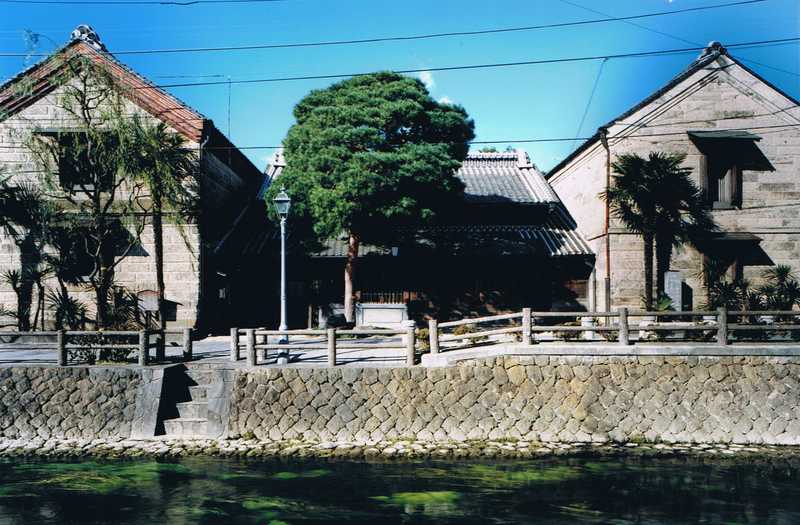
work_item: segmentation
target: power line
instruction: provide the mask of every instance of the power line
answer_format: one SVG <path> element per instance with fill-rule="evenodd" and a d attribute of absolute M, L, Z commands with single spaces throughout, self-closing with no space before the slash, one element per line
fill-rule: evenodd
<path fill-rule="evenodd" d="M 470 145 L 484 145 L 514 143 L 520 144 L 527 143 L 539 143 L 566 142 L 578 140 L 588 140 L 594 137 L 590 136 L 583 137 L 534 138 L 473 141 L 469 142 Z M 715 131 L 754 131 L 758 130 L 768 134 L 771 130 L 778 132 L 787 128 L 795 128 L 800 127 L 800 123 L 787 124 L 726 128 L 714 128 Z M 611 135 L 608 139 L 646 139 L 652 137 L 679 136 L 686 135 L 688 130 L 681 131 L 654 133 L 650 133 L 639 135 L 623 134 Z M 276 146 L 244 146 L 240 147 L 232 146 L 207 146 L 202 149 L 206 150 L 228 150 L 232 149 L 245 150 L 271 150 L 283 148 L 284 146 L 278 145 Z M 20 162 L 10 161 L 0 161 L 9 164 L 20 164 Z M 4 145 L 0 145 L 0 148 L 17 148 L 14 146 Z M 641 130 L 648 126 L 642 126 Z M 198 148 L 187 148 L 193 150 Z"/>
<path fill-rule="evenodd" d="M 648 27 L 628 20 L 619 20 L 630 25 L 647 31 L 674 39 L 690 45 L 701 45 L 697 42 L 691 41 L 675 35 Z M 611 16 L 611 15 L 591 8 L 569 0 L 560 0 L 561 2 L 583 10 L 604 16 Z"/>
<path fill-rule="evenodd" d="M 163 5 L 190 6 L 200 4 L 234 4 L 257 3 L 273 3 L 287 1 L 285 0 L 188 0 L 184 1 L 176 0 L 74 0 L 0 0 L 0 3 L 21 4 L 64 5 Z"/>
<path fill-rule="evenodd" d="M 420 73 L 424 71 L 435 72 L 513 67 L 548 64 L 590 61 L 605 59 L 630 58 L 679 54 L 701 51 L 705 49 L 704 47 L 689 47 L 677 49 L 602 55 L 521 61 L 500 63 L 490 63 L 454 66 L 432 67 L 397 70 L 392 71 L 401 74 Z M 308 80 L 339 79 L 366 75 L 370 72 L 313 75 L 237 80 L 230 81 L 231 84 L 250 84 Z M 215 81 L 178 83 L 168 84 L 156 84 L 148 86 L 142 86 L 134 89 L 146 89 L 226 85 L 230 83 L 226 80 Z M 728 48 L 792 42 L 800 41 L 800 37 L 788 38 L 730 44 Z"/>
<path fill-rule="evenodd" d="M 642 19 L 723 8 L 765 3 L 769 0 L 744 0 L 742 1 L 681 9 L 618 17 L 609 16 L 605 18 L 577 21 L 506 28 L 496 28 L 480 30 L 447 32 L 400 36 L 395 36 L 310 42 L 208 47 L 198 48 L 184 48 L 116 51 L 114 55 L 131 55 L 177 53 L 218 52 L 331 46 L 366 44 L 388 42 L 421 40 L 441 38 L 475 36 L 570 27 Z M 87 0 L 0 0 L 0 2 L 31 3 L 100 3 Z M 49 56 L 42 54 L 1 52 L 0 56 Z M 155 4 L 172 3 L 183 4 L 182 2 L 142 1 L 128 0 L 129 3 L 138 4 L 151 3 Z M 252 1 L 257 0 L 198 0 L 190 3 Z M 125 2 L 114 2 L 109 0 L 108 3 L 114 4 Z"/>
<path fill-rule="evenodd" d="M 647 31 L 652 33 L 657 34 L 692 45 L 700 45 L 700 43 L 690 40 L 684 38 L 674 34 L 659 30 L 634 22 L 627 20 L 620 20 L 627 24 Z M 800 73 L 794 72 L 779 68 L 760 62 L 750 59 L 744 58 L 740 56 L 739 59 L 765 68 L 770 69 L 786 74 L 800 77 Z M 569 0 L 558 0 L 563 3 L 583 10 L 604 16 L 612 16 L 604 12 L 599 11 Z"/>
<path fill-rule="evenodd" d="M 599 84 L 600 79 L 604 68 L 608 60 L 604 59 L 601 63 L 596 76 L 595 80 L 591 89 L 589 97 L 576 132 L 576 135 L 580 135 L 584 125 Z"/>

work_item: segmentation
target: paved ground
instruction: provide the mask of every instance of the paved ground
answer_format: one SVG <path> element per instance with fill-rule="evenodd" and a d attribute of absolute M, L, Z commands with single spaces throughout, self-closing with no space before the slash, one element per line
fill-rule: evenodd
<path fill-rule="evenodd" d="M 57 360 L 56 353 L 52 343 L 44 343 L 9 343 L 0 341 L 0 366 L 31 364 L 56 364 Z M 337 364 L 356 366 L 397 366 L 405 364 L 405 351 L 401 348 L 382 348 L 380 349 L 339 349 L 337 353 Z M 193 345 L 193 355 L 197 361 L 212 363 L 230 363 L 230 338 L 226 336 L 215 336 L 196 341 Z M 324 343 L 324 339 L 311 339 L 296 343 L 298 349 L 290 351 L 292 366 L 327 366 L 327 351 L 318 349 L 304 349 L 302 345 L 310 343 Z M 182 356 L 182 348 L 178 343 L 167 346 L 166 356 L 176 360 Z M 259 363 L 268 366 L 276 366 L 277 350 L 270 350 L 265 364 L 259 350 Z M 246 366 L 246 356 L 245 349 L 241 347 L 239 366 Z M 357 342 L 366 343 L 370 339 L 364 339 Z M 394 339 L 400 347 L 400 339 Z M 391 340 L 382 338 L 382 342 Z"/>

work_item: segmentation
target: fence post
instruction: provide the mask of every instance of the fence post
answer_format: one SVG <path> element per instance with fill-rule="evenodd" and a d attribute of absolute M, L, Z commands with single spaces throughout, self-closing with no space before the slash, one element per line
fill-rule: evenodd
<path fill-rule="evenodd" d="M 328 366 L 332 367 L 336 366 L 336 328 L 327 328 L 327 340 L 328 362 Z"/>
<path fill-rule="evenodd" d="M 183 361 L 191 361 L 193 356 L 192 329 L 190 328 L 183 328 Z"/>
<path fill-rule="evenodd" d="M 58 356 L 58 366 L 67 366 L 67 354 L 65 340 L 65 331 L 61 328 L 57 333 L 56 337 Z"/>
<path fill-rule="evenodd" d="M 438 354 L 439 352 L 438 324 L 438 319 L 430 319 L 428 323 L 429 325 L 429 338 L 430 354 Z"/>
<path fill-rule="evenodd" d="M 246 329 L 246 347 L 248 366 L 257 366 L 257 355 L 255 345 L 255 329 Z"/>
<path fill-rule="evenodd" d="M 166 335 L 164 330 L 159 330 L 158 334 L 157 347 L 157 357 L 156 357 L 159 362 L 163 362 L 165 359 L 165 355 Z"/>
<path fill-rule="evenodd" d="M 619 317 L 619 331 L 618 340 L 619 344 L 628 346 L 630 344 L 629 339 L 629 333 L 628 310 L 626 307 L 621 307 L 618 309 Z"/>
<path fill-rule="evenodd" d="M 138 336 L 138 343 L 139 347 L 138 362 L 139 366 L 146 366 L 148 361 L 148 350 L 149 343 L 148 338 L 148 334 L 146 330 L 140 330 Z"/>
<path fill-rule="evenodd" d="M 531 315 L 531 308 L 523 308 L 522 313 L 522 341 L 521 341 L 523 345 L 532 345 Z"/>
<path fill-rule="evenodd" d="M 407 321 L 407 326 L 405 340 L 406 338 L 406 362 L 407 366 L 414 366 L 415 362 L 415 325 L 414 321 Z"/>
<path fill-rule="evenodd" d="M 230 357 L 231 361 L 236 362 L 240 359 L 239 344 L 239 328 L 231 328 L 230 331 L 231 336 L 230 339 Z"/>
<path fill-rule="evenodd" d="M 719 307 L 717 311 L 718 312 L 717 319 L 718 328 L 717 341 L 719 345 L 729 345 L 728 334 L 728 326 L 727 311 L 726 307 Z"/>

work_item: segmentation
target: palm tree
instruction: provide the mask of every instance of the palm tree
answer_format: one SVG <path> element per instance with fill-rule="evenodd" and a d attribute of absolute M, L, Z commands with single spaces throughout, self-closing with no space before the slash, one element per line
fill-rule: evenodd
<path fill-rule="evenodd" d="M 646 160 L 637 154 L 621 154 L 612 165 L 615 183 L 599 196 L 608 202 L 613 215 L 623 223 L 631 232 L 641 234 L 644 245 L 643 250 L 645 281 L 644 300 L 647 310 L 653 307 L 653 256 L 655 248 L 657 263 L 657 292 L 660 297 L 664 291 L 664 277 L 669 268 L 673 248 L 688 241 L 693 242 L 705 233 L 716 229 L 713 219 L 704 204 L 702 192 L 691 178 L 691 169 L 680 166 L 686 155 L 651 152 Z"/>
<path fill-rule="evenodd" d="M 143 184 L 148 191 L 150 198 L 150 208 L 142 208 L 149 214 L 154 240 L 154 252 L 158 301 L 158 316 L 161 330 L 165 329 L 165 295 L 163 233 L 163 220 L 165 210 L 169 210 L 179 228 L 187 212 L 191 212 L 194 205 L 195 178 L 197 170 L 197 158 L 195 153 L 186 147 L 184 140 L 176 133 L 172 132 L 162 123 L 151 125 L 134 116 L 131 120 L 131 145 L 134 149 L 136 164 L 133 170 L 139 183 Z"/>
<path fill-rule="evenodd" d="M 44 324 L 44 288 L 43 281 L 50 272 L 47 261 L 46 248 L 52 239 L 54 225 L 59 219 L 61 211 L 55 204 L 46 199 L 41 189 L 31 183 L 11 184 L 10 177 L 0 178 L 0 230 L 4 230 L 14 242 L 20 254 L 20 269 L 6 272 L 3 277 L 4 281 L 11 286 L 17 297 L 17 309 L 15 313 L 18 329 L 23 332 L 31 329 L 31 317 L 34 286 L 38 293 L 36 311 L 33 321 L 35 329 L 40 312 L 42 325 Z"/>

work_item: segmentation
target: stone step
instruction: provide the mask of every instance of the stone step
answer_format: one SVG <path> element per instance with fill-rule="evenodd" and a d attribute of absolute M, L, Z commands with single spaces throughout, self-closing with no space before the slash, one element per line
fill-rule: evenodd
<path fill-rule="evenodd" d="M 174 437 L 192 437 L 201 438 L 206 437 L 208 432 L 207 428 L 208 424 L 208 420 L 203 418 L 187 418 L 181 417 L 179 418 L 164 420 L 164 425 L 167 436 Z"/>
<path fill-rule="evenodd" d="M 215 373 L 211 370 L 195 369 L 187 369 L 185 373 L 189 377 L 196 383 L 199 385 L 207 385 L 213 382 L 215 377 Z"/>
<path fill-rule="evenodd" d="M 201 419 L 207 419 L 208 413 L 208 403 L 205 401 L 197 402 L 199 401 L 193 401 L 187 402 L 176 403 L 176 405 L 180 418 Z"/>
<path fill-rule="evenodd" d="M 189 390 L 191 401 L 202 402 L 207 401 L 208 397 L 208 386 L 206 385 L 189 386 Z"/>

